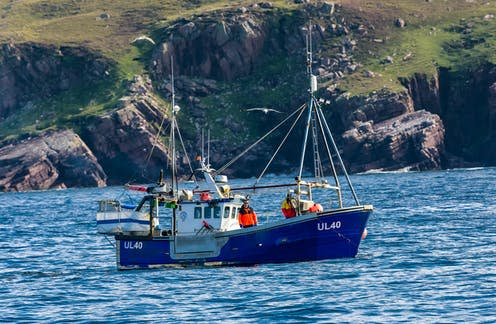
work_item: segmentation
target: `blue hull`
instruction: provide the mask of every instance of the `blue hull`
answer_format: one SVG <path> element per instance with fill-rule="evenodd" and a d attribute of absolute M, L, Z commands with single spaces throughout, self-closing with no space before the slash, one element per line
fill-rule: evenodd
<path fill-rule="evenodd" d="M 356 207 L 300 216 L 290 219 L 250 228 L 226 232 L 219 232 L 203 235 L 159 237 L 116 237 L 117 245 L 117 265 L 119 269 L 148 268 L 183 265 L 248 265 L 266 263 L 294 262 L 352 257 L 356 256 L 362 236 L 372 209 L 361 207 Z"/>

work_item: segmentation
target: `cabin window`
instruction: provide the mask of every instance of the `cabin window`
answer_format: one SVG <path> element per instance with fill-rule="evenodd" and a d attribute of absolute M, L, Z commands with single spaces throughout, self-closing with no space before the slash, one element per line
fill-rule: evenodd
<path fill-rule="evenodd" d="M 219 206 L 215 206 L 217 207 L 214 207 L 214 212 L 213 217 L 216 218 L 220 218 L 221 216 L 221 208 Z"/>
<path fill-rule="evenodd" d="M 201 219 L 202 217 L 202 208 L 200 207 L 195 207 L 194 210 L 194 218 L 197 219 Z"/>
<path fill-rule="evenodd" d="M 204 212 L 204 217 L 205 219 L 209 219 L 212 218 L 212 207 L 205 207 Z"/>
<path fill-rule="evenodd" d="M 229 218 L 230 214 L 230 206 L 226 206 L 225 205 L 224 210 L 223 218 Z"/>
<path fill-rule="evenodd" d="M 232 208 L 231 213 L 231 219 L 235 219 L 237 215 L 238 211 L 238 208 Z"/>

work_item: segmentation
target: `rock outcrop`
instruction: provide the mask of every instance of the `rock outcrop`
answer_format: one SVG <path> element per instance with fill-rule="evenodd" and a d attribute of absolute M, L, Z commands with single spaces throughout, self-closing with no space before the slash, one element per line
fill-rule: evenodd
<path fill-rule="evenodd" d="M 444 138 L 445 130 L 442 121 L 439 116 L 423 110 L 416 111 L 411 97 L 407 91 L 395 92 L 384 89 L 366 96 L 349 97 L 345 93 L 337 97 L 333 113 L 338 115 L 339 126 L 338 133 L 343 132 L 342 137 L 343 158 L 348 162 L 350 172 L 361 172 L 372 169 L 391 170 L 406 168 L 418 170 L 437 169 L 441 168 L 444 154 Z"/>
<path fill-rule="evenodd" d="M 243 7 L 236 11 L 218 11 L 196 16 L 189 20 L 184 19 L 163 30 L 157 32 L 162 38 L 153 54 L 151 68 L 154 81 L 169 78 L 171 70 L 171 57 L 174 57 L 174 72 L 178 75 L 228 81 L 233 80 L 238 77 L 247 75 L 265 62 L 264 58 L 270 58 L 277 55 L 293 53 L 297 51 L 303 53 L 305 41 L 305 33 L 302 29 L 305 20 L 297 14 L 292 15 L 274 10 L 261 9 L 260 5 L 248 9 Z M 315 44 L 319 43 L 322 39 L 325 28 L 317 25 L 313 31 Z"/>
<path fill-rule="evenodd" d="M 164 33 L 168 39 L 160 45 L 158 50 L 154 54 L 154 73 L 158 76 L 162 75 L 166 76 L 170 75 L 170 56 L 174 57 L 174 67 L 177 74 L 225 80 L 231 80 L 237 76 L 244 75 L 252 70 L 256 59 L 263 47 L 267 36 L 267 27 L 263 20 L 256 14 L 233 15 L 217 21 L 196 19 L 195 21 L 181 22 L 170 27 Z"/>
<path fill-rule="evenodd" d="M 15 142 L 0 148 L 0 191 L 19 191 L 54 188 L 104 186 L 106 183 L 106 175 L 93 154 L 78 135 L 69 130 L 49 131 L 39 136 Z"/>
<path fill-rule="evenodd" d="M 351 97 L 346 93 L 342 94 L 336 98 L 333 110 L 339 114 L 344 130 L 354 127 L 357 123 L 361 123 L 372 120 L 377 123 L 399 116 L 406 113 L 410 113 L 414 111 L 413 101 L 407 92 L 394 92 L 383 88 L 381 91 L 371 93 L 370 95 L 355 96 Z"/>
<path fill-rule="evenodd" d="M 438 73 L 431 76 L 423 74 L 415 74 L 409 79 L 401 79 L 412 99 L 416 109 L 425 109 L 440 116 L 445 127 L 446 167 L 463 167 L 483 164 L 490 165 L 496 162 L 493 143 L 496 131 L 496 126 L 492 118 L 493 114 L 494 96 L 493 86 L 496 81 L 496 69 L 491 63 L 476 68 L 458 71 L 452 71 L 441 68 Z"/>
<path fill-rule="evenodd" d="M 92 150 L 107 173 L 110 184 L 120 184 L 132 181 L 152 181 L 157 179 L 161 169 L 166 169 L 169 160 L 168 149 L 157 134 L 159 125 L 163 125 L 161 129 L 169 127 L 169 121 L 166 115 L 166 110 L 153 95 L 150 81 L 141 77 L 136 77 L 129 87 L 129 95 L 121 99 L 121 107 L 112 112 L 99 117 L 92 118 L 83 130 L 81 136 Z"/>
<path fill-rule="evenodd" d="M 343 155 L 349 163 L 351 172 L 361 172 L 373 169 L 386 170 L 394 170 L 404 168 L 412 170 L 419 170 L 440 169 L 442 157 L 444 153 L 444 129 L 442 121 L 437 115 L 422 110 L 405 114 L 377 123 L 370 121 L 362 123 L 343 134 Z"/>

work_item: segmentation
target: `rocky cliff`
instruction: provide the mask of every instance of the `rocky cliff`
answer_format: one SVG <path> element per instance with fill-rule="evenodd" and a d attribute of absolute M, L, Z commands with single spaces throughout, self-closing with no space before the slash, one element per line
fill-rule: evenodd
<path fill-rule="evenodd" d="M 266 56 L 271 55 L 292 53 L 296 51 L 301 52 L 304 35 L 302 27 L 292 15 L 276 12 L 270 5 L 261 10 L 258 6 L 240 7 L 234 11 L 217 11 L 194 16 L 190 19 L 183 19 L 165 29 L 157 31 L 156 35 L 162 40 L 154 51 L 152 59 L 152 72 L 155 79 L 160 80 L 169 77 L 171 71 L 170 58 L 174 56 L 174 67 L 177 74 L 186 76 L 231 81 L 238 77 L 247 75 L 263 64 Z M 315 38 L 316 42 L 320 39 L 320 35 L 316 33 Z"/>
<path fill-rule="evenodd" d="M 341 95 L 336 100 L 334 111 L 340 118 L 343 132 L 342 139 L 343 155 L 349 166 L 351 172 L 363 172 L 371 169 L 386 170 L 391 170 L 403 168 L 414 170 L 441 169 L 444 152 L 444 140 L 445 130 L 441 118 L 437 115 L 421 110 L 416 110 L 411 96 L 406 91 L 399 93 L 384 90 L 367 96 L 348 97 Z"/>
<path fill-rule="evenodd" d="M 286 115 L 275 113 L 256 116 L 245 108 L 263 104 L 287 114 L 302 103 L 307 94 L 304 61 L 305 36 L 309 16 L 313 22 L 311 30 L 316 48 L 312 69 L 324 86 L 319 93 L 336 139 L 343 149 L 343 157 L 351 172 L 360 172 L 372 169 L 393 170 L 402 168 L 423 170 L 479 164 L 492 165 L 496 163 L 496 71 L 491 62 L 456 71 L 441 67 L 434 74 L 416 73 L 400 79 L 403 89 L 393 90 L 385 86 L 369 93 L 353 95 L 334 86 L 339 80 L 358 73 L 373 81 L 376 76 L 357 59 L 359 50 L 367 44 L 383 44 L 375 35 L 377 29 L 360 10 L 331 3 L 304 4 L 294 10 L 281 9 L 265 3 L 213 11 L 179 19 L 165 27 L 153 31 L 149 44 L 156 43 L 147 56 L 138 58 L 146 63 L 151 80 L 146 76 L 137 76 L 128 84 L 124 95 L 117 104 L 109 104 L 105 112 L 70 120 L 73 130 L 47 131 L 21 139 L 4 141 L 0 146 L 0 190 L 23 190 L 75 186 L 96 186 L 134 181 L 152 182 L 170 159 L 168 148 L 156 133 L 169 127 L 167 105 L 155 93 L 169 99 L 171 91 L 171 57 L 172 55 L 179 103 L 183 108 L 180 121 L 187 131 L 182 134 L 190 154 L 199 151 L 198 139 L 202 129 L 213 128 L 221 131 L 211 146 L 211 157 L 218 168 Z M 0 123 L 48 98 L 85 85 L 91 87 L 103 79 L 115 77 L 115 62 L 92 50 L 81 47 L 64 47 L 31 43 L 16 44 L 11 42 L 2 45 L 0 56 L 0 85 L 3 92 L 0 101 Z M 265 142 L 226 172 L 235 176 L 252 176 L 265 163 L 257 157 L 270 155 L 277 142 Z M 274 172 L 289 172 L 290 161 L 294 160 L 294 148 L 281 150 L 282 161 Z M 393 64 L 393 58 L 388 56 L 381 64 Z M 397 19 L 396 28 L 405 28 L 405 23 Z M 187 161 L 179 161 L 185 171 Z"/>
<path fill-rule="evenodd" d="M 159 127 L 166 128 L 170 125 L 166 113 L 166 106 L 153 95 L 150 80 L 137 76 L 128 86 L 128 91 L 112 112 L 87 119 L 80 132 L 83 140 L 71 130 L 43 132 L 35 136 L 20 140 L 5 141 L 0 149 L 0 190 L 7 191 L 92 186 L 103 186 L 107 184 L 120 184 L 132 181 L 152 182 L 156 180 L 161 169 L 167 168 L 168 149 L 157 135 Z"/>
<path fill-rule="evenodd" d="M 153 94 L 150 80 L 137 76 L 129 86 L 127 96 L 121 98 L 118 108 L 111 112 L 97 117 L 91 118 L 86 124 L 82 131 L 82 137 L 94 153 L 100 163 L 106 171 L 109 177 L 109 184 L 120 184 L 132 181 L 153 181 L 157 179 L 161 169 L 166 168 L 169 159 L 168 150 L 161 137 L 157 136 L 160 127 L 163 131 L 170 126 L 166 113 L 166 108 Z"/>
<path fill-rule="evenodd" d="M 304 57 L 300 49 L 304 48 L 305 18 L 309 13 L 321 19 L 311 27 L 314 40 L 330 42 L 335 39 L 340 51 L 330 55 L 322 52 L 315 55 L 316 71 L 323 81 L 334 81 L 360 68 L 360 63 L 355 61 L 352 55 L 358 43 L 352 37 L 353 30 L 360 34 L 369 29 L 363 25 L 349 26 L 342 15 L 337 15 L 342 8 L 324 2 L 314 6 L 307 6 L 301 15 L 290 17 L 283 12 L 276 13 L 271 9 L 262 11 L 252 8 L 240 8 L 235 12 L 223 12 L 208 16 L 198 16 L 191 20 L 183 20 L 162 31 L 163 43 L 157 46 L 151 65 L 156 79 L 166 79 L 170 69 L 170 56 L 179 57 L 174 62 L 174 69 L 186 76 L 210 78 L 222 81 L 230 81 L 237 77 L 246 75 L 257 69 L 256 62 L 270 62 L 270 54 L 283 53 L 287 58 L 296 55 Z M 331 107 L 334 130 L 338 133 L 338 141 L 344 145 L 344 156 L 353 172 L 364 171 L 371 168 L 388 170 L 406 167 L 420 170 L 440 168 L 444 151 L 444 137 L 445 131 L 442 120 L 435 113 L 415 112 L 424 109 L 421 104 L 435 102 L 440 106 L 439 85 L 433 79 L 424 84 L 424 78 L 419 77 L 409 80 L 407 91 L 397 92 L 385 90 L 362 96 L 349 96 L 345 93 L 340 95 L 332 86 L 322 93 L 324 97 L 333 98 Z M 254 167 L 262 167 L 255 162 L 251 162 L 248 170 L 244 167 L 234 170 L 234 174 L 240 176 L 248 175 Z M 201 94 L 192 105 L 194 111 L 203 110 Z M 304 83 L 300 93 L 292 94 L 292 99 L 299 98 L 296 102 L 304 102 Z M 284 159 L 291 160 L 295 150 L 287 150 Z M 271 87 L 270 81 L 257 83 L 259 87 Z M 227 126 L 230 116 L 225 116 L 219 123 Z M 423 92 L 425 86 L 433 88 L 434 94 Z M 184 91 L 197 87 L 188 85 Z M 218 91 L 215 87 L 210 89 L 210 93 Z M 288 111 L 293 108 L 281 106 Z M 218 148 L 224 150 L 228 144 Z M 272 84 L 282 83 L 275 80 Z"/>
<path fill-rule="evenodd" d="M 430 76 L 416 74 L 410 80 L 403 80 L 415 106 L 429 111 L 440 116 L 446 128 L 446 157 L 445 167 L 473 166 L 478 164 L 491 165 L 495 163 L 493 140 L 496 130 L 494 122 L 494 85 L 496 81 L 496 68 L 490 64 L 480 66 L 473 70 L 452 71 L 445 69 L 440 69 L 437 74 Z"/>
<path fill-rule="evenodd" d="M 95 156 L 78 135 L 69 130 L 49 131 L 32 138 L 15 141 L 0 148 L 0 191 L 19 191 L 39 189 L 98 186 L 105 186 L 107 178 L 104 171 L 98 163 Z"/>

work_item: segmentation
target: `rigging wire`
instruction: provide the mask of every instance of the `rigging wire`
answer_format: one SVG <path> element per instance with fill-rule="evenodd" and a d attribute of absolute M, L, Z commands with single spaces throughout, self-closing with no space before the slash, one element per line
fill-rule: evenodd
<path fill-rule="evenodd" d="M 305 109 L 306 104 L 305 104 L 299 108 L 300 112 L 293 123 L 285 136 L 274 153 L 269 161 L 266 165 L 264 169 L 259 176 L 256 181 L 255 184 L 257 184 L 264 175 L 266 171 L 282 147 L 293 130 L 295 126 L 301 117 Z"/>
<path fill-rule="evenodd" d="M 163 118 L 156 135 L 154 139 L 152 147 L 145 161 L 145 164 L 141 170 L 141 175 L 143 178 L 147 178 L 146 177 L 144 173 L 148 166 L 151 159 L 153 153 L 155 149 L 159 142 L 159 138 L 162 131 L 163 123 L 166 115 L 164 113 Z M 164 132 L 168 129 L 170 125 L 167 125 L 163 130 Z"/>
<path fill-rule="evenodd" d="M 308 114 L 306 123 L 305 132 L 303 143 L 302 145 L 300 165 L 299 171 L 298 178 L 301 179 L 303 171 L 303 169 L 305 158 L 306 148 L 308 139 L 309 127 L 310 129 L 311 114 L 313 109 L 313 100 L 311 99 L 309 103 L 308 110 Z"/>
<path fill-rule="evenodd" d="M 173 56 L 170 57 L 171 73 L 171 79 L 172 101 L 172 107 L 171 130 L 170 145 L 172 154 L 171 161 L 171 187 L 174 193 L 174 188 L 176 188 L 176 195 L 178 191 L 178 184 L 176 170 L 176 160 L 175 137 L 175 129 L 177 122 L 176 115 L 179 111 L 179 107 L 176 108 L 175 102 L 174 77 L 174 65 Z"/>
<path fill-rule="evenodd" d="M 230 161 L 216 171 L 215 171 L 213 175 L 218 175 L 230 166 L 245 154 L 271 134 L 276 130 L 294 115 L 307 104 L 304 104 L 301 106 L 288 116 L 282 121 L 263 136 L 256 141 L 251 145 L 239 154 L 236 156 Z"/>
<path fill-rule="evenodd" d="M 202 128 L 201 131 L 201 159 L 203 159 L 205 157 L 204 146 L 205 145 L 204 140 L 204 128 Z"/>
<path fill-rule="evenodd" d="M 105 238 L 115 250 L 116 246 L 110 239 L 109 239 L 107 235 L 104 235 Z"/>
<path fill-rule="evenodd" d="M 330 163 L 335 184 L 338 189 L 337 188 L 338 203 L 340 208 L 344 207 L 343 206 L 342 201 L 342 197 L 341 188 L 339 180 L 330 148 L 325 133 L 322 120 L 321 121 L 321 116 L 319 112 L 323 112 L 321 110 L 320 104 L 316 103 L 318 110 L 317 117 L 317 121 L 322 137 Z"/>
<path fill-rule="evenodd" d="M 187 153 L 185 146 L 180 130 L 180 129 L 178 124 L 176 120 L 176 128 L 181 145 L 184 152 L 184 155 L 187 161 L 191 174 L 193 174 L 193 178 L 196 185 L 197 184 L 197 180 L 192 167 L 191 161 Z"/>
<path fill-rule="evenodd" d="M 327 123 L 325 122 L 324 121 L 324 125 L 326 132 L 327 132 L 334 150 L 336 153 L 338 160 L 340 163 L 342 170 L 344 174 L 353 197 L 357 206 L 360 205 L 358 198 L 350 179 L 338 150 L 337 146 L 335 142 L 330 129 Z M 321 116 L 322 120 L 324 118 L 323 113 L 321 109 L 317 110 Z"/>
<path fill-rule="evenodd" d="M 316 179 L 320 179 L 324 177 L 323 169 L 321 160 L 320 155 L 318 136 L 317 130 L 316 113 L 317 115 L 316 109 L 318 108 L 315 108 L 312 112 L 312 117 L 311 121 L 312 127 L 312 138 L 313 146 L 314 168 L 314 175 Z M 313 98 L 312 96 L 312 100 L 314 100 Z"/>
<path fill-rule="evenodd" d="M 210 137 L 210 129 L 208 129 L 207 136 L 207 167 L 210 167 L 210 140 L 211 142 Z"/>
<path fill-rule="evenodd" d="M 163 126 L 164 123 L 166 118 L 166 114 L 164 113 L 162 117 L 162 120 L 160 124 L 156 134 L 153 140 L 153 144 L 146 157 L 145 162 L 142 168 L 138 170 L 136 170 L 132 176 L 131 176 L 127 182 L 128 183 L 130 183 L 136 180 L 137 175 L 140 174 L 141 177 L 145 179 L 150 180 L 145 174 L 145 170 L 146 170 L 149 164 L 154 151 L 159 142 L 159 138 L 162 131 L 166 131 L 170 125 Z"/>
<path fill-rule="evenodd" d="M 323 125 L 320 114 L 318 112 L 317 115 L 317 121 L 326 149 L 328 157 L 329 157 L 330 163 L 332 170 L 333 175 L 337 187 L 340 187 L 339 178 L 338 180 L 337 172 L 335 167 L 334 162 L 327 138 L 325 135 L 325 133 Z M 317 107 L 321 110 L 321 108 L 317 103 Z"/>

